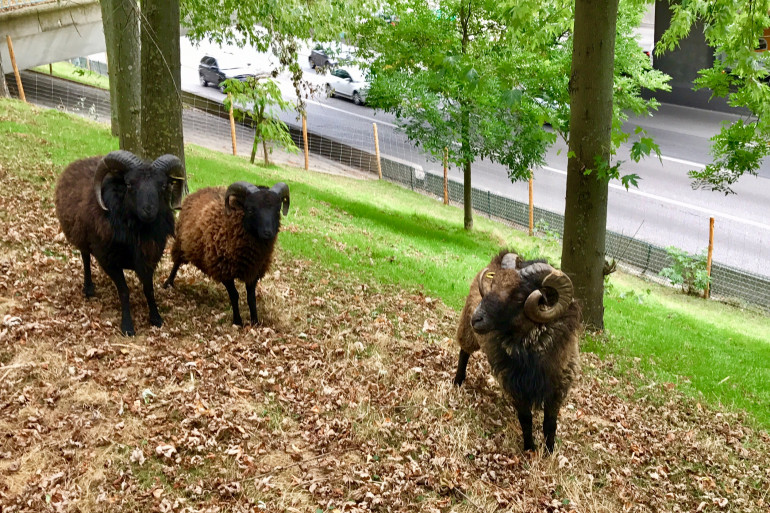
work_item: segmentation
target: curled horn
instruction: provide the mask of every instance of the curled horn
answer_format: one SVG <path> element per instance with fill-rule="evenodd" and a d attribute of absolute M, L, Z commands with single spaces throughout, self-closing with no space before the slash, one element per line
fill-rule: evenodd
<path fill-rule="evenodd" d="M 281 201 L 282 205 L 282 212 L 285 217 L 288 213 L 290 203 L 290 199 L 289 188 L 287 184 L 283 182 L 277 182 L 270 190 L 278 195 Z"/>
<path fill-rule="evenodd" d="M 247 195 L 258 191 L 259 189 L 252 184 L 244 181 L 240 181 L 232 184 L 227 189 L 225 197 L 225 208 L 228 213 L 231 211 L 230 202 L 230 197 L 235 196 L 238 201 L 242 202 L 243 197 Z"/>
<path fill-rule="evenodd" d="M 142 165 L 141 159 L 129 151 L 123 150 L 117 150 L 110 153 L 103 157 L 98 166 L 94 178 L 93 186 L 97 201 L 100 207 L 104 210 L 108 210 L 103 201 L 101 191 L 103 181 L 108 174 L 117 173 L 122 174 L 131 169 Z"/>
<path fill-rule="evenodd" d="M 478 282 L 479 292 L 482 298 L 486 295 L 488 291 L 488 287 L 485 280 L 486 276 L 489 272 L 489 267 L 485 267 L 481 272 L 478 277 Z"/>
<path fill-rule="evenodd" d="M 570 305 L 573 295 L 573 286 L 569 277 L 561 271 L 555 269 L 546 263 L 535 263 L 519 271 L 523 278 L 548 272 L 538 288 L 551 287 L 558 293 L 558 302 L 553 306 L 549 306 L 540 302 L 543 295 L 540 289 L 534 290 L 525 301 L 524 312 L 532 321 L 539 323 L 545 323 L 561 316 Z"/>
<path fill-rule="evenodd" d="M 153 169 L 165 172 L 171 186 L 171 195 L 169 201 L 170 207 L 175 210 L 181 208 L 182 197 L 184 188 L 185 174 L 183 164 L 179 158 L 170 154 L 166 154 L 157 158 L 152 165 Z"/>

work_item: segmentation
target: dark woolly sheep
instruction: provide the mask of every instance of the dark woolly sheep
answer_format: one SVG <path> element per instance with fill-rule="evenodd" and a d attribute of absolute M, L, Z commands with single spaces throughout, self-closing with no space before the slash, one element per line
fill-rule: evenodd
<path fill-rule="evenodd" d="M 457 331 L 457 340 L 461 348 L 454 384 L 460 386 L 466 378 L 466 368 L 470 354 L 480 349 L 486 354 L 494 376 L 505 392 L 510 396 L 517 411 L 523 434 L 524 450 L 535 449 L 532 431 L 532 408 L 542 408 L 544 412 L 543 430 L 547 451 L 553 452 L 558 413 L 579 371 L 579 336 L 581 328 L 580 306 L 573 299 L 572 283 L 566 275 L 543 261 L 523 261 L 514 253 L 504 250 L 491 261 L 490 265 L 473 278 Z"/>
<path fill-rule="evenodd" d="M 171 253 L 174 265 L 164 287 L 172 286 L 180 265 L 190 262 L 207 275 L 223 284 L 227 290 L 233 311 L 232 323 L 241 326 L 242 322 L 238 304 L 239 296 L 234 283 L 235 278 L 245 282 L 251 323 L 258 324 L 255 292 L 257 281 L 263 277 L 271 264 L 274 247 L 280 226 L 280 209 L 286 216 L 290 204 L 289 187 L 281 181 L 271 188 L 255 186 L 247 182 L 235 182 L 227 188 L 204 188 L 187 197 L 183 205 L 178 221 L 176 237 Z"/>
<path fill-rule="evenodd" d="M 92 157 L 73 162 L 64 170 L 57 183 L 55 195 L 56 214 L 67 240 L 80 250 L 84 268 L 84 293 L 87 298 L 94 295 L 90 258 L 92 254 L 117 287 L 122 309 L 121 332 L 130 336 L 135 334 L 129 303 L 129 293 L 123 270 L 132 268 L 139 277 L 148 303 L 150 324 L 161 327 L 163 321 L 158 311 L 154 296 L 153 275 L 164 250 L 167 239 L 174 231 L 173 208 L 179 208 L 184 184 L 184 171 L 181 161 L 173 155 L 163 155 L 153 162 L 146 162 L 128 151 L 114 151 L 105 156 Z"/>

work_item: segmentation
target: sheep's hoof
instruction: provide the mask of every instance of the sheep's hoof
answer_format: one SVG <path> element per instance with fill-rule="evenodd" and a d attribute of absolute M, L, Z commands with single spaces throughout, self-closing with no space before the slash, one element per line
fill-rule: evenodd
<path fill-rule="evenodd" d="M 172 287 L 172 289 L 174 285 L 173 280 L 168 279 L 163 283 L 162 288 L 165 289 Z"/>
<path fill-rule="evenodd" d="M 234 325 L 241 327 L 243 326 L 243 323 L 241 318 L 233 318 L 232 323 Z"/>
<path fill-rule="evenodd" d="M 160 327 L 163 325 L 163 321 L 162 317 L 158 314 L 159 315 L 151 315 L 149 320 L 151 325 L 156 327 Z"/>
<path fill-rule="evenodd" d="M 132 337 L 136 335 L 133 325 L 123 326 L 122 324 L 121 329 L 121 331 L 123 335 Z"/>
<path fill-rule="evenodd" d="M 93 284 L 89 284 L 84 286 L 83 291 L 84 295 L 86 298 L 90 298 L 95 296 L 95 288 Z"/>
<path fill-rule="evenodd" d="M 464 382 L 466 377 L 465 375 L 461 375 L 457 374 L 453 380 L 453 384 L 458 387 L 460 387 Z"/>

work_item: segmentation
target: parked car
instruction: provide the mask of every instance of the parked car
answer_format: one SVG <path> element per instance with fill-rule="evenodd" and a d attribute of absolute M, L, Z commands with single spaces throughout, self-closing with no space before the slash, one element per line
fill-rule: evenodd
<path fill-rule="evenodd" d="M 352 67 L 339 67 L 335 69 L 328 75 L 327 79 L 326 88 L 327 96 L 331 97 L 340 96 L 351 100 L 357 105 L 365 103 L 370 84 L 366 79 L 363 71 L 359 68 L 350 66 Z"/>
<path fill-rule="evenodd" d="M 198 67 L 200 83 L 204 86 L 212 85 L 219 88 L 224 93 L 224 87 L 223 82 L 228 79 L 237 79 L 241 81 L 246 81 L 250 77 L 256 76 L 256 72 L 250 62 L 243 62 L 243 58 L 230 53 L 223 53 L 216 56 L 208 55 L 204 56 L 201 60 Z"/>

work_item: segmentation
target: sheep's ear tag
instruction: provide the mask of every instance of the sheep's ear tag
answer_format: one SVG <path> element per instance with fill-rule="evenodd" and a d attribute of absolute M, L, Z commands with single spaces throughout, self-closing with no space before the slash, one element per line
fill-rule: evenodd
<path fill-rule="evenodd" d="M 489 279 L 493 279 L 495 274 L 495 272 L 489 272 L 484 276 Z"/>

